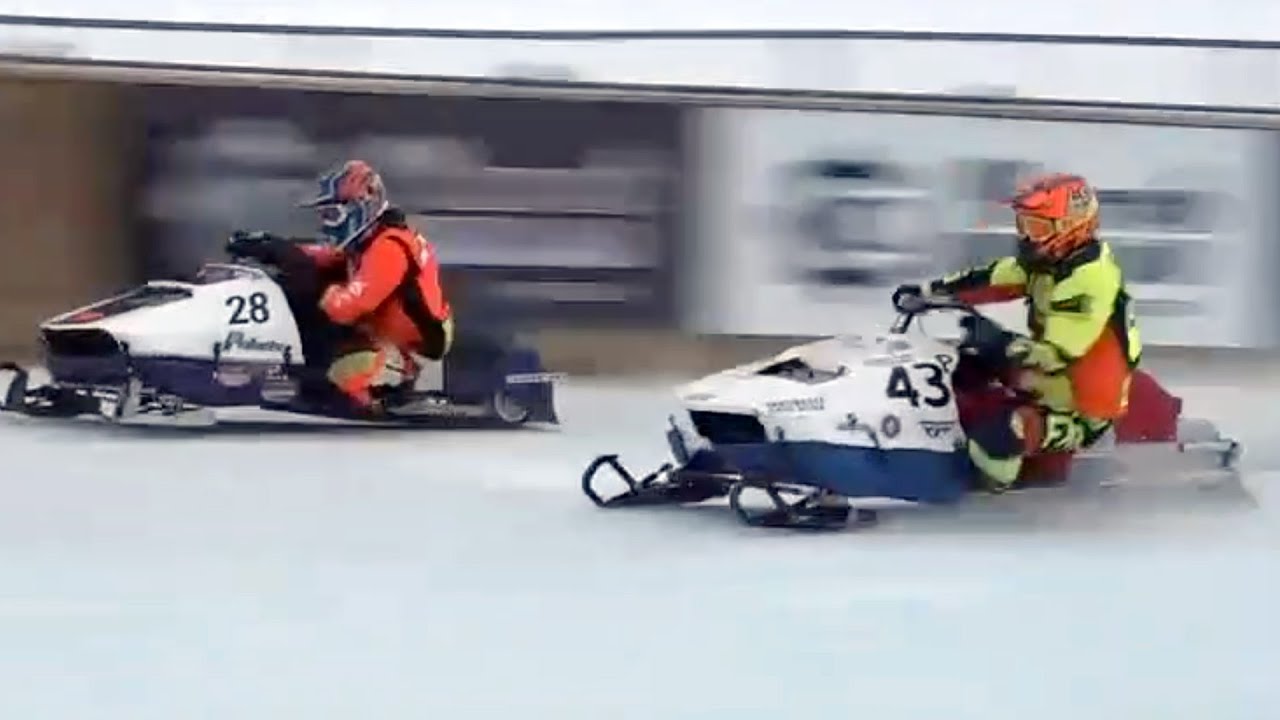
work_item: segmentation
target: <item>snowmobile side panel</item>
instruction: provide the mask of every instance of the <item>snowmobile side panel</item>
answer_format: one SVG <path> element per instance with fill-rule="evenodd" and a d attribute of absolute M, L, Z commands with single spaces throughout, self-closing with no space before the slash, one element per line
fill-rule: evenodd
<path fill-rule="evenodd" d="M 943 452 L 905 449 L 887 450 L 849 445 L 802 441 L 780 441 L 764 443 L 718 445 L 714 450 L 729 466 L 746 475 L 781 479 L 787 482 L 824 489 L 851 498 L 889 498 L 925 503 L 952 503 L 963 497 L 972 486 L 972 467 L 963 451 Z"/>

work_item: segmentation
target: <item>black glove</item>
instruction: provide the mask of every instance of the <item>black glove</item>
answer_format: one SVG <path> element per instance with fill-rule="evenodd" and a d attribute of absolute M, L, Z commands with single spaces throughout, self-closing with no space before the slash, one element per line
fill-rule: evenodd
<path fill-rule="evenodd" d="M 273 262 L 275 255 L 275 249 L 282 240 L 279 236 L 263 231 L 251 231 L 237 230 L 232 233 L 225 246 L 226 253 L 233 258 L 250 258 L 266 263 Z"/>
<path fill-rule="evenodd" d="M 925 289 L 920 284 L 901 284 L 894 290 L 892 297 L 892 306 L 900 312 L 908 313 L 920 311 L 925 297 Z"/>
<path fill-rule="evenodd" d="M 965 315 L 960 321 L 960 325 L 966 332 L 963 345 L 972 351 L 978 354 L 995 358 L 1007 358 L 1007 350 L 1011 342 L 1016 338 L 1015 334 L 1007 330 L 986 316 L 977 313 Z"/>

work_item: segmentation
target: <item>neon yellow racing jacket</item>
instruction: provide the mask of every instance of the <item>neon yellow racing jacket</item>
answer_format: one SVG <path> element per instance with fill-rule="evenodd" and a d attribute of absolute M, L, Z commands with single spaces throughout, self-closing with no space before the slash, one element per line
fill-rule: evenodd
<path fill-rule="evenodd" d="M 1017 339 L 1009 345 L 1008 355 L 1029 371 L 1026 386 L 1050 408 L 1078 412 L 1097 419 L 1115 419 L 1127 409 L 1129 378 L 1142 356 L 1142 342 L 1120 268 L 1109 245 L 1099 239 L 1049 269 L 1029 269 L 1017 256 L 1003 257 L 988 264 L 943 277 L 929 285 L 932 293 L 948 294 L 971 304 L 1008 301 L 1021 297 L 1027 299 L 1030 337 Z"/>

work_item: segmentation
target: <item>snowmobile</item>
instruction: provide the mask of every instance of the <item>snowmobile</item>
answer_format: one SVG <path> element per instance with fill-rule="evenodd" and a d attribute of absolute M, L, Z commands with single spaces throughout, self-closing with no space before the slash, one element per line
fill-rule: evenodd
<path fill-rule="evenodd" d="M 930 299 L 901 310 L 886 332 L 871 336 L 837 336 L 799 345 L 762 360 L 712 374 L 676 389 L 683 412 L 671 418 L 666 438 L 674 459 L 638 480 L 613 453 L 594 458 L 581 477 L 581 489 L 597 507 L 612 508 L 698 503 L 727 497 L 730 508 L 748 526 L 825 530 L 876 524 L 885 506 L 952 506 L 985 493 L 965 448 L 966 428 L 1026 398 L 1012 381 L 1002 352 L 978 345 L 968 331 L 951 338 L 911 331 L 925 314 L 952 310 L 960 316 L 979 314 L 974 307 L 949 299 Z M 1045 454 L 1027 458 L 1014 493 L 1087 489 L 1104 492 L 1148 478 L 1186 477 L 1198 488 L 1239 481 L 1235 468 L 1243 449 L 1237 441 L 1222 436 L 1210 421 L 1183 417 L 1181 399 L 1169 393 L 1152 375 L 1140 369 L 1133 375 L 1128 412 L 1101 440 L 1077 454 Z M 608 467 L 627 485 L 621 494 L 605 498 L 596 487 L 596 476 Z"/>
<path fill-rule="evenodd" d="M 373 416 L 350 407 L 324 380 L 324 363 L 311 362 L 321 346 L 297 321 L 298 301 L 287 294 L 280 269 L 232 256 L 231 261 L 206 264 L 189 280 L 156 280 L 49 319 L 38 326 L 43 367 L 29 368 L 10 362 L 0 364 L 0 411 L 52 418 L 93 418 L 124 425 L 207 427 L 219 424 L 228 408 L 262 410 L 270 417 L 371 425 L 435 425 L 487 423 L 510 427 L 533 423 L 557 424 L 553 387 L 565 376 L 544 370 L 539 353 L 502 336 L 459 333 L 444 359 L 413 358 L 421 370 L 411 384 L 387 390 L 380 399 L 385 411 Z M 35 381 L 46 372 L 48 381 Z"/>

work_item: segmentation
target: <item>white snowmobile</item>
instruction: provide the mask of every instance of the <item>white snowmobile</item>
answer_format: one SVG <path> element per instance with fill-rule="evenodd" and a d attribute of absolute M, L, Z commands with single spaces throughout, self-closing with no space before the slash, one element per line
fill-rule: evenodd
<path fill-rule="evenodd" d="M 31 369 L 12 363 L 0 363 L 0 411 L 47 417 L 96 417 L 120 424 L 205 427 L 218 424 L 222 410 L 250 408 L 267 411 L 269 416 L 383 425 L 423 424 L 437 426 L 460 420 L 515 426 L 531 422 L 557 423 L 553 387 L 564 376 L 546 371 L 536 350 L 493 338 L 461 332 L 443 361 L 415 358 L 423 369 L 412 385 L 391 389 L 385 399 L 386 413 L 368 418 L 308 389 L 324 387 L 322 372 L 308 364 L 301 332 L 276 269 L 236 260 L 206 265 L 188 281 L 157 280 L 50 319 L 38 327 L 49 382 L 35 383 Z"/>
<path fill-rule="evenodd" d="M 853 507 L 849 499 L 932 505 L 954 504 L 978 492 L 977 473 L 964 449 L 966 427 L 985 414 L 1020 400 L 1017 392 L 997 382 L 1001 363 L 963 335 L 957 342 L 910 331 L 916 316 L 942 309 L 977 314 L 973 308 L 956 302 L 933 300 L 899 316 L 886 335 L 829 338 L 794 347 L 766 359 L 712 374 L 676 390 L 685 412 L 679 422 L 673 417 L 667 437 L 675 461 L 638 480 L 612 455 L 597 456 L 582 475 L 582 490 L 598 506 L 608 508 L 694 503 L 727 496 L 732 509 L 750 526 L 829 529 L 876 521 L 876 507 Z M 1182 417 L 1182 400 L 1169 394 L 1150 374 L 1138 370 L 1133 379 L 1128 413 L 1104 438 L 1077 455 L 1040 456 L 1025 463 L 1022 487 L 1051 491 L 1115 488 L 1145 477 L 1169 484 L 1174 477 L 1201 483 L 1239 482 L 1234 467 L 1242 451 L 1237 441 L 1222 437 L 1210 421 Z M 607 499 L 593 487 L 597 472 L 610 466 L 628 486 L 625 492 Z M 742 499 L 745 490 L 762 490 L 768 499 L 764 510 L 750 508 Z"/>

